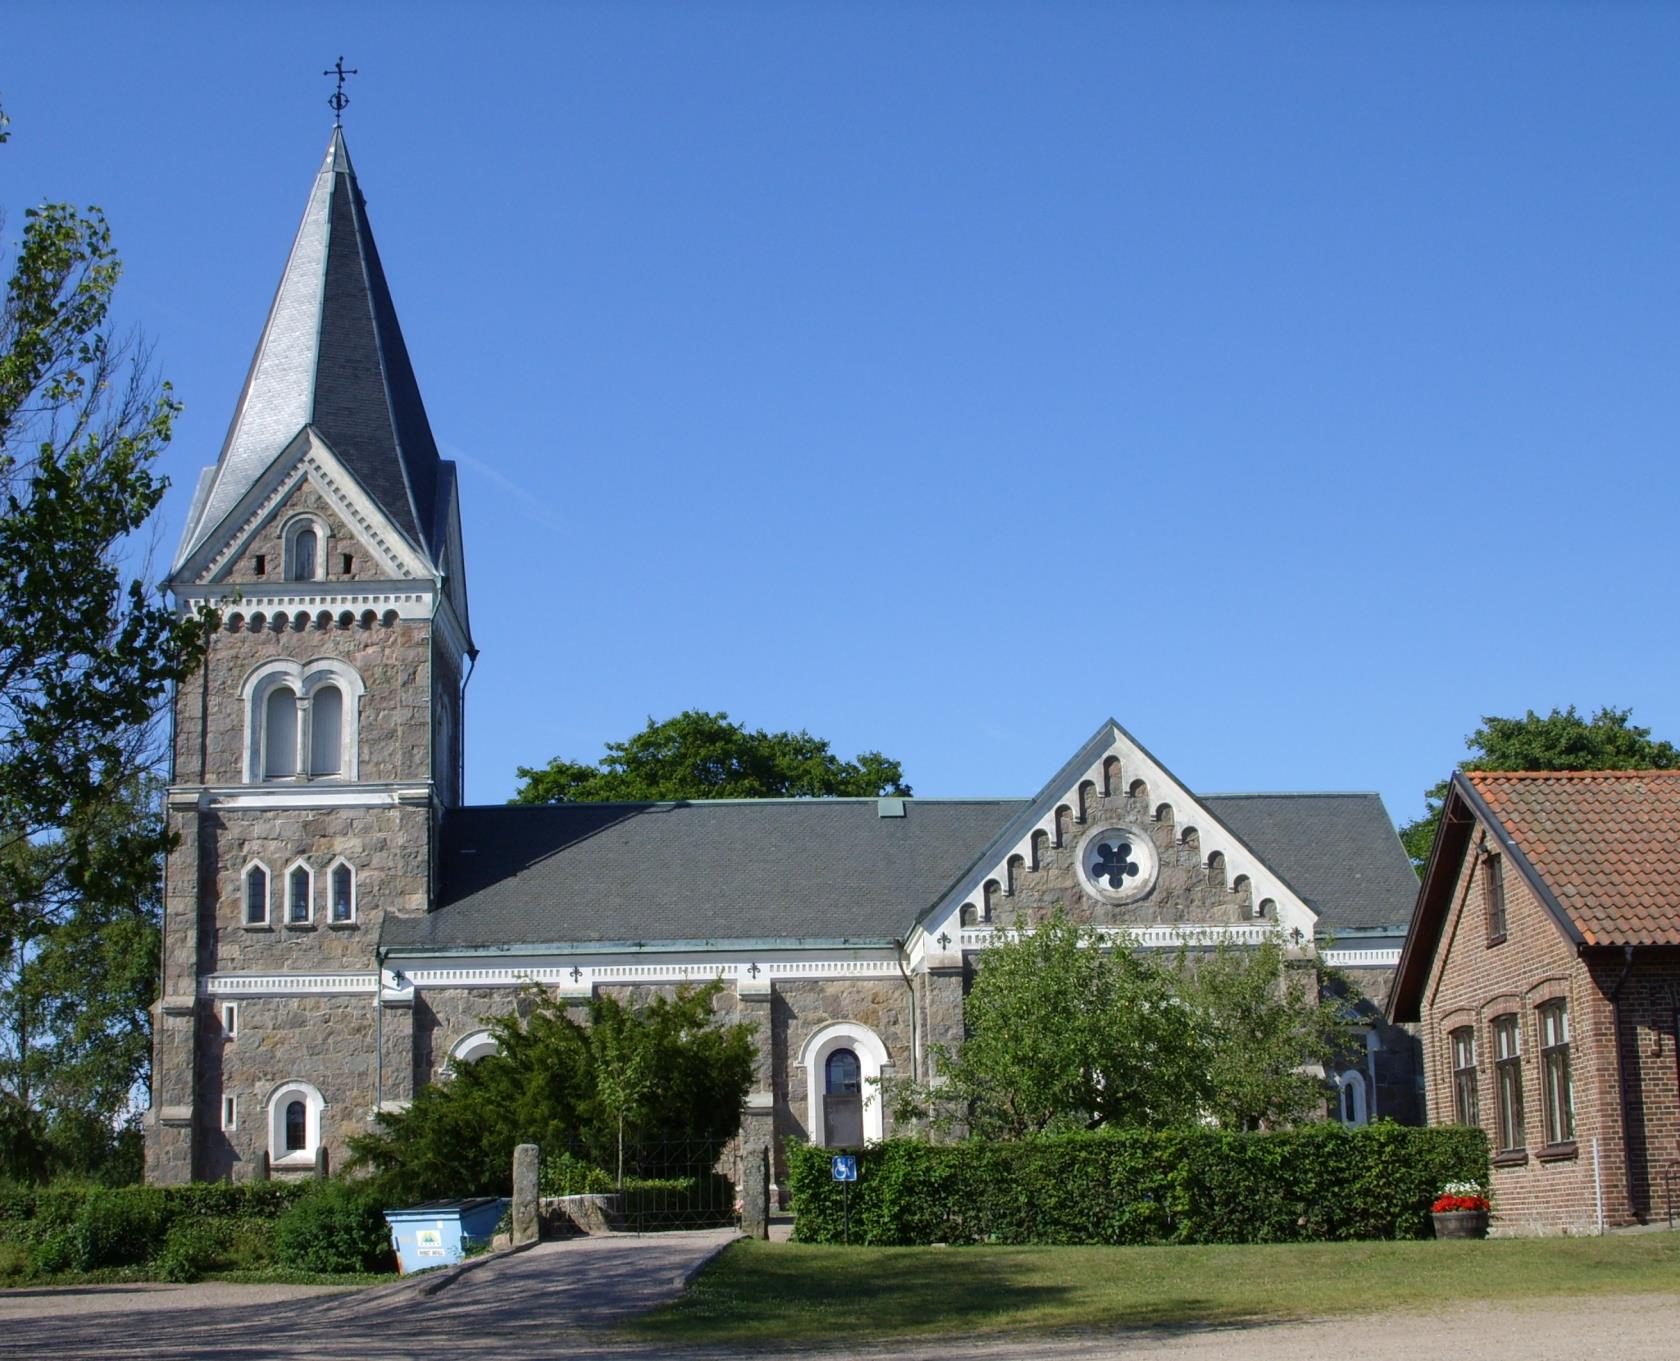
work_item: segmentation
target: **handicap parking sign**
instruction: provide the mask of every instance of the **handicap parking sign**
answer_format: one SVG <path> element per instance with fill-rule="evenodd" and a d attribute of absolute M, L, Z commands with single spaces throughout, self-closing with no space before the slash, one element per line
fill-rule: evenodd
<path fill-rule="evenodd" d="M 841 1182 L 855 1182 L 857 1178 L 857 1161 L 855 1155 L 834 1155 L 831 1160 L 831 1174 L 833 1180 Z"/>

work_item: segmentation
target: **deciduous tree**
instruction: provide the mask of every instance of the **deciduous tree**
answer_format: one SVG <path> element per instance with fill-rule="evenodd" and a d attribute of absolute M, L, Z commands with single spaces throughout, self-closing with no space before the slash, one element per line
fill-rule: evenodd
<path fill-rule="evenodd" d="M 527 803 L 682 800 L 697 799 L 910 795 L 899 763 L 876 752 L 864 752 L 849 762 L 833 753 L 828 742 L 805 732 L 750 730 L 729 719 L 728 713 L 688 710 L 658 723 L 650 718 L 645 728 L 624 742 L 607 742 L 605 755 L 593 765 L 553 758 L 545 767 L 518 769 L 522 782 L 513 801 Z"/>
<path fill-rule="evenodd" d="M 1484 715 L 1480 726 L 1464 740 L 1473 757 L 1461 763 L 1461 769 L 1497 771 L 1668 769 L 1680 766 L 1680 750 L 1665 740 L 1652 740 L 1650 729 L 1631 724 L 1631 709 L 1601 708 L 1589 719 L 1583 718 L 1573 705 L 1564 710 L 1553 709 L 1543 716 L 1530 709 L 1521 719 Z M 1427 791 L 1425 814 L 1400 828 L 1400 838 L 1420 876 L 1432 851 L 1447 784 L 1444 780 Z"/>

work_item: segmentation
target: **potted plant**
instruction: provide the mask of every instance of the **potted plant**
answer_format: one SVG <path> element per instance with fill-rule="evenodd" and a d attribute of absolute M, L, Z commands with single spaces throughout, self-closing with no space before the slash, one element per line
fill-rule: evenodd
<path fill-rule="evenodd" d="M 1436 1239 L 1477 1239 L 1486 1237 L 1489 1221 L 1490 1203 L 1481 1186 L 1473 1182 L 1448 1183 L 1431 1206 Z"/>

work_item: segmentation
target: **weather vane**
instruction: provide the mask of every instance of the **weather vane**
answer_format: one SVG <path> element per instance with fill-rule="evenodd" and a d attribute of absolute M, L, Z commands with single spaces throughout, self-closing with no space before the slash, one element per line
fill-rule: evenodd
<path fill-rule="evenodd" d="M 336 76 L 337 88 L 327 101 L 335 114 L 335 126 L 341 125 L 343 111 L 351 101 L 344 91 L 346 77 L 360 74 L 356 68 L 347 69 L 343 67 L 343 58 L 340 54 L 334 67 L 323 71 L 324 76 Z"/>

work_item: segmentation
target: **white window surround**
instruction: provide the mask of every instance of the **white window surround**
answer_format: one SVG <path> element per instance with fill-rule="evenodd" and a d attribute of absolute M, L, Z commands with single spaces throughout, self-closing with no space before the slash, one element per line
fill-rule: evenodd
<path fill-rule="evenodd" d="M 293 862 L 286 868 L 283 881 L 284 925 L 291 926 L 312 925 L 315 921 L 314 872 L 305 860 L 300 859 Z M 294 913 L 296 898 L 294 891 L 294 874 L 301 869 L 307 877 L 307 886 L 304 900 L 307 914 L 299 916 Z"/>
<path fill-rule="evenodd" d="M 325 523 L 317 516 L 306 513 L 293 516 L 282 526 L 283 550 L 283 574 L 285 580 L 324 580 L 326 576 L 326 562 L 329 540 Z M 306 577 L 297 576 L 296 547 L 298 536 L 306 530 L 312 530 L 316 537 L 313 571 Z"/>
<path fill-rule="evenodd" d="M 237 1129 L 237 1117 L 238 1113 L 237 1096 L 228 1095 L 223 1098 L 222 1121 L 222 1130 L 232 1131 Z"/>
<path fill-rule="evenodd" d="M 863 1025 L 851 1022 L 835 1022 L 820 1028 L 807 1039 L 797 1060 L 807 1073 L 807 1133 L 811 1143 L 820 1145 L 824 1131 L 823 1106 L 827 1058 L 836 1050 L 850 1048 L 856 1053 L 860 1066 L 861 1087 L 863 1092 L 863 1131 L 866 1144 L 883 1139 L 883 1105 L 877 1081 L 891 1065 L 887 1049 L 876 1033 Z"/>
<path fill-rule="evenodd" d="M 268 926 L 272 924 L 273 878 L 264 862 L 253 860 L 245 865 L 241 873 L 240 886 L 240 922 L 247 926 Z M 251 882 L 254 870 L 263 874 L 263 913 L 260 919 L 253 919 L 249 911 Z"/>
<path fill-rule="evenodd" d="M 225 1036 L 230 1039 L 238 1038 L 238 1002 L 225 1002 L 222 1007 L 222 1027 Z"/>
<path fill-rule="evenodd" d="M 354 866 L 345 857 L 338 857 L 329 867 L 326 878 L 326 918 L 328 925 L 341 927 L 354 925 L 358 918 L 358 877 Z M 348 903 L 348 915 L 344 917 L 337 916 L 337 883 L 341 870 L 348 871 L 350 884 Z"/>
<path fill-rule="evenodd" d="M 1367 1122 L 1367 1095 L 1364 1075 L 1356 1070 L 1346 1070 L 1337 1077 L 1337 1119 L 1346 1126 L 1364 1126 Z M 1351 1118 L 1348 1105 L 1351 1098 Z"/>
<path fill-rule="evenodd" d="M 478 1029 L 464 1036 L 451 1047 L 443 1070 L 446 1074 L 451 1073 L 459 1067 L 499 1053 L 499 1044 L 489 1029 Z"/>
<path fill-rule="evenodd" d="M 321 1141 L 321 1116 L 327 1105 L 317 1088 L 307 1082 L 292 1080 L 278 1085 L 270 1094 L 266 1102 L 269 1158 L 271 1167 L 291 1167 L 312 1166 Z M 303 1100 L 305 1107 L 305 1148 L 288 1152 L 286 1145 L 286 1115 L 288 1107 L 293 1100 Z"/>
<path fill-rule="evenodd" d="M 246 720 L 244 779 L 247 784 L 265 781 L 268 696 L 284 687 L 298 696 L 298 719 L 295 728 L 296 753 L 289 765 L 299 774 L 272 778 L 295 781 L 307 780 L 313 748 L 309 705 L 315 692 L 325 685 L 336 685 L 342 697 L 339 770 L 331 774 L 314 777 L 317 781 L 354 782 L 359 774 L 358 724 L 360 700 L 366 689 L 357 670 L 339 659 L 324 657 L 301 663 L 287 659 L 275 659 L 258 666 L 248 675 L 241 688 Z"/>

